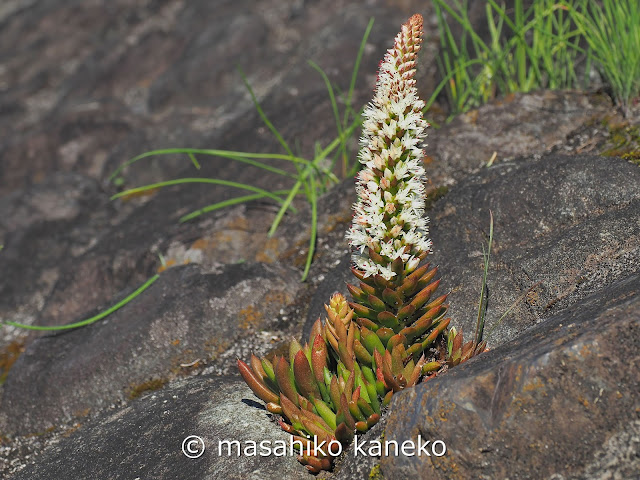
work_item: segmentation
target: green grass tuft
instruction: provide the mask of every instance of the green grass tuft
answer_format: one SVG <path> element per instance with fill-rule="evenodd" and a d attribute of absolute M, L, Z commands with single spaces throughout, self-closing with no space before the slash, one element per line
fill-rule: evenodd
<path fill-rule="evenodd" d="M 515 0 L 512 9 L 508 10 L 494 0 L 488 0 L 485 6 L 486 22 L 490 37 L 486 42 L 472 26 L 468 13 L 468 0 L 432 0 L 437 17 L 441 46 L 441 54 L 437 61 L 444 79 L 443 84 L 452 115 L 477 107 L 498 96 L 513 92 L 526 92 L 540 88 L 562 89 L 574 87 L 579 83 L 575 65 L 581 61 L 587 61 L 587 56 L 578 47 L 580 36 L 578 30 L 574 28 L 565 7 L 554 0 L 535 0 L 528 9 L 524 9 L 522 0 Z M 455 38 L 450 25 L 451 20 L 457 22 L 462 28 L 461 38 Z"/>
<path fill-rule="evenodd" d="M 496 97 L 515 92 L 527 92 L 539 88 L 558 89 L 588 87 L 588 76 L 593 66 L 601 72 L 602 77 L 610 86 L 614 100 L 619 104 L 624 114 L 628 116 L 630 104 L 640 95 L 640 4 L 637 0 L 572 0 L 568 1 L 548 0 L 534 0 L 528 9 L 524 9 L 523 0 L 515 0 L 509 9 L 494 0 L 486 0 L 485 13 L 488 40 L 483 39 L 471 23 L 468 13 L 468 0 L 432 0 L 437 18 L 441 47 L 438 63 L 443 79 L 434 94 L 444 89 L 452 115 L 477 107 Z M 463 33 L 457 38 L 452 31 L 452 22 L 459 24 Z M 579 76 L 577 66 L 585 73 Z"/>
<path fill-rule="evenodd" d="M 591 0 L 577 0 L 562 3 L 569 11 L 578 29 L 588 44 L 590 49 L 589 53 L 603 77 L 611 88 L 614 98 L 620 106 L 624 115 L 628 116 L 631 101 L 640 97 L 640 2 L 636 0 L 603 0 L 599 2 Z"/>

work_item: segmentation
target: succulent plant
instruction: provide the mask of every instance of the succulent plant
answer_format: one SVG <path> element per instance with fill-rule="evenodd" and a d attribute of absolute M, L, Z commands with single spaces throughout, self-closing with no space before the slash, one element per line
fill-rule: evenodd
<path fill-rule="evenodd" d="M 254 393 L 265 402 L 268 411 L 282 416 L 280 426 L 301 442 L 300 460 L 312 473 L 331 468 L 333 457 L 359 432 L 366 431 L 379 421 L 383 408 L 389 404 L 393 394 L 464 360 L 483 350 L 484 346 L 471 342 L 462 346 L 462 333 L 448 327 L 446 295 L 434 296 L 440 281 L 436 279 L 437 269 L 423 263 L 431 248 L 424 209 L 424 176 L 422 143 L 428 125 L 422 116 L 423 102 L 418 98 L 415 86 L 415 63 L 422 36 L 422 16 L 414 15 L 404 25 L 380 65 L 374 98 L 365 110 L 359 158 L 364 167 L 358 175 L 357 190 L 358 196 L 352 226 L 347 234 L 353 253 L 353 273 L 359 285 L 346 285 L 353 299 L 350 303 L 342 294 L 334 294 L 326 308 L 327 316 L 323 324 L 319 318 L 313 326 L 308 343 L 303 346 L 295 340 L 290 344 L 288 359 L 277 355 L 271 361 L 252 356 L 249 365 L 238 359 L 240 373 Z"/>
<path fill-rule="evenodd" d="M 345 445 L 353 439 L 354 431 L 366 431 L 380 419 L 381 404 L 378 398 L 386 393 L 383 381 L 379 380 L 370 365 L 373 360 L 372 354 L 360 351 L 369 358 L 367 364 L 360 366 L 356 350 L 365 348 L 358 340 L 360 332 L 358 324 L 353 321 L 353 311 L 342 294 L 335 294 L 326 308 L 328 318 L 324 324 L 318 319 L 313 326 L 309 343 L 302 346 L 295 340 L 290 343 L 288 359 L 276 355 L 272 361 L 251 356 L 250 366 L 238 359 L 238 364 L 241 375 L 256 395 L 265 402 L 268 411 L 282 415 L 287 421 L 279 420 L 280 426 L 304 446 L 299 459 L 312 472 L 330 468 L 338 445 Z"/>
<path fill-rule="evenodd" d="M 463 339 L 462 329 L 458 332 L 455 327 L 452 327 L 447 334 L 447 350 L 446 361 L 448 367 L 454 367 L 487 350 L 486 341 L 471 340 L 465 343 Z"/>

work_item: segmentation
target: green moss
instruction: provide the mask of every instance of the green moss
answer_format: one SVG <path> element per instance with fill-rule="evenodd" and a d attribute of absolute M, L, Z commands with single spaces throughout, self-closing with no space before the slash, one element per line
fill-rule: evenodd
<path fill-rule="evenodd" d="M 167 383 L 167 379 L 155 378 L 141 383 L 136 385 L 131 385 L 128 393 L 129 399 L 133 400 L 139 397 L 146 392 L 158 390 L 160 389 Z"/>
<path fill-rule="evenodd" d="M 601 154 L 607 156 L 617 156 L 628 160 L 636 164 L 640 164 L 640 125 L 624 123 L 620 124 L 614 124 L 607 122 L 605 125 L 609 133 L 609 137 Z"/>
<path fill-rule="evenodd" d="M 372 480 L 384 480 L 380 467 L 380 465 L 379 464 L 374 466 L 371 470 L 369 474 L 369 479 Z"/>
<path fill-rule="evenodd" d="M 620 157 L 631 162 L 639 166 L 640 166 L 640 149 L 629 153 L 624 154 Z"/>

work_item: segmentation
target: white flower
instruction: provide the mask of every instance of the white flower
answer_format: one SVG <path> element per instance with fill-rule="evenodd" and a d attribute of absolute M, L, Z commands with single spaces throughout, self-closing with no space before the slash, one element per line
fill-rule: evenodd
<path fill-rule="evenodd" d="M 396 273 L 392 271 L 391 266 L 389 263 L 388 265 L 384 266 L 377 265 L 379 273 L 383 276 L 388 280 L 392 278 L 392 277 L 396 275 Z"/>
<path fill-rule="evenodd" d="M 390 257 L 394 257 L 395 253 L 396 253 L 392 242 L 383 242 L 381 245 L 381 254 Z"/>
<path fill-rule="evenodd" d="M 374 181 L 370 181 L 368 182 L 367 183 L 367 187 L 369 191 L 373 192 L 377 192 L 378 188 L 378 184 Z"/>
<path fill-rule="evenodd" d="M 423 152 L 421 147 L 428 124 L 422 117 L 423 101 L 418 98 L 415 82 L 415 60 L 421 44 L 422 28 L 422 16 L 414 15 L 402 28 L 401 32 L 396 36 L 393 49 L 388 50 L 380 66 L 375 94 L 372 101 L 365 107 L 360 151 L 358 157 L 364 168 L 358 176 L 358 201 L 354 206 L 355 213 L 352 226 L 347 235 L 351 245 L 354 249 L 353 260 L 357 267 L 367 276 L 379 274 L 390 280 L 396 273 L 391 270 L 391 261 L 400 257 L 405 263 L 405 271 L 413 271 L 420 261 L 419 256 L 431 250 L 431 242 L 428 238 L 427 220 L 424 216 L 424 170 L 422 162 Z M 379 245 L 384 262 L 378 265 L 368 255 L 369 245 Z M 410 246 L 411 254 L 405 253 L 405 246 Z"/>
<path fill-rule="evenodd" d="M 409 259 L 407 263 L 407 270 L 411 271 L 416 269 L 417 268 L 419 263 L 419 259 L 415 257 L 413 257 Z"/>

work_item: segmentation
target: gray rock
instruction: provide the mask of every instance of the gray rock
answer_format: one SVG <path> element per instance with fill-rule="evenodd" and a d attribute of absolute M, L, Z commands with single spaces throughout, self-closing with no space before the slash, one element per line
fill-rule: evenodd
<path fill-rule="evenodd" d="M 30 344 L 12 368 L 4 385 L 0 408 L 0 428 L 4 433 L 23 434 L 40 432 L 134 397 L 147 389 L 157 388 L 175 377 L 189 374 L 195 365 L 216 364 L 219 370 L 234 370 L 236 356 L 247 357 L 252 348 L 259 354 L 271 347 L 271 335 L 259 332 L 277 328 L 279 311 L 294 300 L 301 285 L 296 275 L 282 267 L 246 263 L 224 266 L 216 273 L 204 273 L 196 266 L 171 269 L 161 275 L 158 281 L 140 296 L 105 319 L 86 327 L 41 337 Z"/>
<path fill-rule="evenodd" d="M 377 20 L 367 44 L 353 98 L 356 106 L 368 101 L 378 62 L 402 20 L 415 11 L 424 12 L 428 31 L 433 31 L 435 19 L 424 2 L 403 2 L 403 6 L 367 5 L 367 15 L 356 1 L 344 6 L 331 0 L 293 4 L 270 1 L 252 9 L 247 1 L 216 3 L 172 0 L 158 3 L 120 2 L 117 9 L 95 4 L 59 2 L 5 10 L 0 45 L 22 45 L 6 54 L 9 59 L 1 70 L 0 123 L 7 135 L 0 139 L 0 194 L 22 190 L 18 198 L 28 203 L 24 187 L 41 182 L 54 171 L 75 171 L 103 182 L 110 194 L 116 191 L 104 180 L 122 162 L 146 150 L 179 146 L 273 152 L 282 150 L 255 111 L 235 69 L 240 64 L 267 114 L 286 139 L 304 155 L 311 156 L 317 144 L 326 145 L 337 136 L 324 82 L 305 62 L 312 58 L 343 91 L 347 87 L 355 55 L 370 14 Z M 191 250 L 206 263 L 279 260 L 302 267 L 309 228 L 267 239 L 264 231 L 273 219 L 274 205 L 262 202 L 244 211 L 249 229 L 223 223 L 226 212 L 184 225 L 175 224 L 180 215 L 236 195 L 238 191 L 220 186 L 190 187 L 162 191 L 159 195 L 112 204 L 119 212 L 107 216 L 113 228 L 89 228 L 86 248 L 70 257 L 54 245 L 42 245 L 40 230 L 31 231 L 25 222 L 11 237 L 20 238 L 21 248 L 6 235 L 4 256 L 16 261 L 0 265 L 18 296 L 4 299 L 0 311 L 2 319 L 45 325 L 64 324 L 103 304 L 124 288 L 133 288 L 151 275 L 157 266 L 157 254 Z M 510 125 L 500 129 L 515 138 L 536 137 L 535 118 L 545 125 L 544 144 L 496 140 L 510 146 L 509 156 L 557 144 L 590 113 L 601 112 L 598 101 L 575 94 L 544 94 L 521 97 L 481 109 L 477 118 L 491 117 L 493 125 Z M 290 180 L 220 158 L 201 157 L 202 169 L 197 172 L 185 158 L 162 156 L 125 169 L 121 176 L 126 187 L 183 176 L 220 177 L 271 189 L 289 186 Z M 432 165 L 432 178 L 453 178 L 478 167 L 477 159 L 452 155 L 451 127 L 431 132 Z M 426 41 L 422 56 L 419 84 L 431 89 L 437 76 L 434 59 L 438 42 Z M 36 248 L 50 253 L 52 268 L 37 267 L 21 273 L 17 266 Z M 468 152 L 493 151 L 493 143 L 485 148 L 475 138 L 493 142 L 492 137 L 458 126 L 475 144 Z M 65 231 L 76 226 L 57 222 L 54 214 L 47 229 Z M 19 331 L 3 331 L 0 346 L 14 339 Z M 80 203 L 84 217 L 92 215 L 92 205 Z M 7 210 L 0 205 L 0 218 L 12 215 Z M 47 45 L 47 55 L 40 55 L 39 45 Z M 348 146 L 353 153 L 357 147 L 353 141 Z M 287 161 L 281 167 L 294 171 Z"/>
<path fill-rule="evenodd" d="M 488 279 L 489 299 L 485 330 L 490 345 L 497 345 L 515 337 L 529 327 L 614 282 L 640 270 L 640 168 L 620 159 L 581 155 L 567 157 L 552 154 L 541 158 L 530 157 L 489 168 L 460 182 L 429 212 L 434 252 L 428 259 L 438 267 L 442 280 L 440 292 L 452 291 L 449 297 L 451 322 L 466 331 L 468 339 L 475 329 L 483 269 L 482 248 L 488 240 L 490 209 L 494 216 L 494 240 Z M 349 258 L 344 256 L 340 265 L 328 274 L 314 297 L 304 330 L 306 335 L 334 289 L 347 294 L 345 283 L 355 281 L 348 269 Z M 516 308 L 498 325 L 498 318 L 517 302 Z"/>
<path fill-rule="evenodd" d="M 572 305 L 615 281 L 640 271 L 640 168 L 621 159 L 581 155 L 569 157 L 550 155 L 539 159 L 534 157 L 484 170 L 456 187 L 430 212 L 434 247 L 433 263 L 439 266 L 443 281 L 441 288 L 452 291 L 450 298 L 452 322 L 462 327 L 468 335 L 474 332 L 482 277 L 482 247 L 488 237 L 490 209 L 494 216 L 494 242 L 488 279 L 489 301 L 485 333 L 489 333 L 503 313 L 520 300 L 511 314 L 497 326 L 488 340 L 491 345 L 501 344 L 538 322 Z M 536 287 L 522 298 L 531 287 Z"/>
<path fill-rule="evenodd" d="M 367 45 L 352 102 L 359 106 L 369 99 L 378 61 L 408 13 L 389 6 L 367 6 L 367 16 L 357 2 L 345 6 L 332 0 L 295 5 L 272 0 L 254 8 L 253 2 L 218 2 L 214 7 L 207 1 L 120 2 L 117 9 L 105 5 L 55 0 L 45 5 L 35 3 L 3 10 L 0 45 L 21 45 L 0 55 L 9 60 L 0 67 L 0 195 L 13 193 L 16 200 L 0 204 L 0 218 L 14 218 L 15 202 L 30 203 L 29 195 L 54 172 L 76 172 L 105 183 L 101 204 L 117 189 L 105 181 L 117 166 L 136 155 L 152 149 L 181 146 L 276 153 L 283 150 L 257 113 L 236 69 L 241 66 L 270 119 L 298 153 L 311 157 L 317 144 L 326 145 L 338 135 L 323 79 L 305 61 L 312 59 L 322 66 L 336 86 L 347 89 L 353 64 L 369 15 L 377 19 Z M 77 202 L 80 216 L 70 224 L 61 218 L 65 208 L 49 216 L 47 225 L 36 229 L 34 216 L 23 217 L 20 223 L 0 230 L 0 244 L 5 243 L 0 267 L 15 294 L 3 296 L 0 319 L 48 326 L 67 323 L 108 302 L 120 291 L 141 284 L 158 267 L 157 252 L 167 256 L 177 252 L 176 263 L 196 258 L 206 264 L 280 260 L 302 266 L 309 226 L 298 227 L 292 244 L 288 235 L 267 239 L 265 234 L 276 211 L 272 202 L 254 202 L 238 213 L 225 210 L 184 225 L 176 223 L 181 216 L 199 208 L 238 195 L 238 190 L 220 186 L 188 186 L 109 205 L 106 225 L 82 225 L 87 247 L 71 256 L 49 240 L 52 233 L 73 230 L 89 216 L 105 213 L 92 202 Z M 200 176 L 222 178 L 269 189 L 286 188 L 292 180 L 223 158 L 199 157 L 203 168 L 197 172 L 186 157 L 163 156 L 126 168 L 120 176 L 126 188 L 171 178 Z M 47 252 L 51 267 L 38 266 L 31 251 Z M 0 348 L 16 338 L 20 331 L 3 329 Z M 247 227 L 225 223 L 225 215 L 237 216 Z M 275 162 L 276 166 L 295 172 L 290 162 Z M 41 45 L 47 45 L 46 55 L 41 55 Z"/>
<path fill-rule="evenodd" d="M 43 182 L 0 198 L 0 244 L 4 244 L 0 257 L 0 321 L 10 320 L 21 323 L 32 324 L 40 313 L 48 297 L 55 288 L 61 273 L 61 262 L 71 263 L 90 249 L 95 241 L 96 233 L 110 226 L 110 221 L 114 213 L 97 181 L 81 175 L 69 173 L 57 173 L 49 177 Z M 24 334 L 24 331 L 5 326 L 0 333 L 0 346 Z"/>
<path fill-rule="evenodd" d="M 568 136 L 582 125 L 611 111 L 611 101 L 602 95 L 586 95 L 580 92 L 548 90 L 525 94 L 513 94 L 457 116 L 448 124 L 437 130 L 431 130 L 427 139 L 428 173 L 431 182 L 436 185 L 452 185 L 470 172 L 475 172 L 488 163 L 495 153 L 494 164 L 512 160 L 518 157 L 548 152 L 565 143 Z"/>
<path fill-rule="evenodd" d="M 229 455 L 226 444 L 219 445 L 220 441 L 238 441 L 243 449 L 252 442 L 268 441 L 271 446 L 289 442 L 289 435 L 282 431 L 276 423 L 269 421 L 267 412 L 256 403 L 252 393 L 241 379 L 230 377 L 199 377 L 181 380 L 158 392 L 146 396 L 115 412 L 108 412 L 93 421 L 89 421 L 79 430 L 54 444 L 39 456 L 35 462 L 12 477 L 16 480 L 25 479 L 34 480 L 84 478 L 133 478 L 258 480 L 275 479 L 307 479 L 309 475 L 304 467 L 291 456 L 265 456 L 238 454 Z M 182 441 L 192 435 L 200 437 L 205 445 L 204 453 L 198 458 L 187 458 L 182 452 Z"/>
<path fill-rule="evenodd" d="M 235 355 L 247 359 L 251 350 L 261 355 L 299 331 L 298 321 L 307 314 L 314 321 L 333 291 L 341 289 L 349 276 L 344 237 L 354 196 L 350 179 L 320 200 L 317 251 L 308 286 L 298 284 L 308 247 L 310 213 L 303 200 L 295 203 L 301 213 L 287 215 L 274 238 L 265 235 L 277 209 L 272 202 L 252 202 L 180 224 L 179 217 L 203 206 L 237 196 L 239 191 L 217 185 L 177 187 L 123 201 L 107 202 L 117 188 L 105 179 L 123 161 L 147 150 L 180 146 L 268 152 L 282 151 L 253 106 L 236 68 L 241 66 L 268 116 L 297 154 L 308 157 L 337 136 L 325 85 L 306 60 L 315 60 L 342 92 L 348 88 L 353 62 L 369 16 L 377 18 L 364 54 L 353 97 L 355 107 L 369 101 L 378 62 L 402 22 L 415 11 L 425 14 L 426 32 L 435 32 L 435 19 L 429 2 L 333 1 L 228 0 L 216 2 L 184 0 L 96 2 L 51 0 L 2 3 L 0 13 L 0 183 L 0 319 L 57 326 L 89 317 L 122 297 L 158 270 L 158 252 L 171 264 L 200 263 L 200 267 L 169 269 L 149 291 L 115 314 L 87 328 L 60 334 L 22 338 L 28 345 L 0 390 L 0 429 L 10 443 L 0 442 L 0 476 L 10 473 L 46 446 L 47 452 L 19 478 L 100 478 L 135 475 L 159 478 L 307 478 L 295 459 L 240 459 L 241 464 L 209 456 L 187 463 L 174 444 L 194 428 L 213 441 L 216 431 L 236 433 L 212 407 L 238 415 L 238 439 L 252 430 L 258 436 L 286 438 L 251 401 L 239 403 L 249 392 L 233 378 L 180 380 L 181 376 L 202 373 L 202 367 L 183 367 L 199 357 L 207 375 L 234 372 Z M 496 215 L 495 267 L 490 277 L 490 322 L 533 284 L 543 281 L 489 339 L 496 346 L 551 315 L 567 311 L 593 293 L 638 270 L 638 171 L 620 162 L 590 158 L 511 162 L 511 158 L 561 148 L 570 134 L 610 110 L 604 98 L 569 92 L 541 92 L 499 100 L 429 133 L 429 173 L 433 186 L 461 184 L 433 210 L 434 261 L 440 265 L 444 290 L 451 289 L 452 318 L 468 332 L 473 326 L 488 208 Z M 119 176 L 125 187 L 185 176 L 217 177 L 271 189 L 290 187 L 292 180 L 225 159 L 200 156 L 199 172 L 184 157 L 164 156 L 129 166 Z M 437 39 L 429 36 L 421 53 L 418 83 L 426 99 L 437 83 Z M 346 455 L 335 471 L 342 478 L 367 478 L 375 461 L 350 464 Z M 119 443 L 135 448 L 130 432 L 142 430 L 145 452 L 122 455 Z M 614 434 L 607 445 L 623 446 L 638 436 L 632 429 Z M 464 176 L 481 168 L 495 150 L 497 166 L 466 182 Z M 1 329 L 0 352 L 20 335 L 18 329 Z M 137 401 L 130 397 L 163 384 L 164 390 Z M 613 464 L 634 465 L 629 459 L 607 456 L 601 460 Z M 472 2 L 473 19 L 482 18 L 482 2 Z M 524 195 L 513 188 L 518 182 L 530 188 Z M 353 139 L 347 144 L 353 158 L 358 145 Z M 290 162 L 273 163 L 294 173 Z M 365 438 L 378 436 L 382 423 Z M 315 297 L 309 298 L 324 277 Z"/>
<path fill-rule="evenodd" d="M 0 124 L 4 135 L 0 140 L 0 195 L 39 181 L 55 170 L 76 171 L 103 180 L 119 164 L 146 150 L 180 146 L 266 151 L 274 151 L 279 147 L 255 111 L 237 70 L 240 66 L 274 124 L 292 144 L 304 132 L 298 147 L 312 155 L 316 141 L 325 145 L 337 135 L 323 80 L 305 61 L 313 59 L 326 70 L 330 79 L 342 90 L 348 89 L 351 70 L 369 16 L 377 17 L 362 63 L 362 72 L 354 94 L 354 105 L 361 105 L 369 99 L 378 61 L 401 23 L 415 10 L 425 10 L 423 2 L 413 2 L 406 12 L 389 5 L 377 5 L 362 1 L 346 4 L 332 0 L 305 3 L 268 0 L 256 6 L 249 0 L 216 2 L 172 0 L 154 2 L 120 1 L 117 6 L 55 0 L 44 4 L 35 3 L 3 12 L 0 54 L 4 60 L 0 72 Z M 151 162 L 152 168 L 127 170 L 127 180 L 137 185 L 174 176 L 184 168 L 185 159 Z"/>
<path fill-rule="evenodd" d="M 425 440 L 443 440 L 448 449 L 445 456 L 384 456 L 379 463 L 384 479 L 520 478 L 524 479 L 555 478 L 578 479 L 607 478 L 634 478 L 640 470 L 638 406 L 640 375 L 634 360 L 640 347 L 640 277 L 636 275 L 605 288 L 529 330 L 514 340 L 476 358 L 428 382 L 393 396 L 384 440 L 397 442 Z"/>
<path fill-rule="evenodd" d="M 313 324 L 319 317 L 324 321 L 326 315 L 326 311 L 323 305 L 327 304 L 334 293 L 338 292 L 350 298 L 349 293 L 346 287 L 348 283 L 355 283 L 355 278 L 350 270 L 351 262 L 351 255 L 347 254 L 342 256 L 338 264 L 326 274 L 324 282 L 323 280 L 314 293 L 310 305 L 306 321 L 304 325 L 302 336 L 306 341 L 309 337 Z"/>
<path fill-rule="evenodd" d="M 352 443 L 346 450 L 342 457 L 336 462 L 334 470 L 330 478 L 337 480 L 380 480 L 374 473 L 380 469 L 379 458 L 375 455 L 369 455 L 370 451 L 369 448 L 376 442 L 380 442 L 384 440 L 388 415 L 385 414 L 377 424 L 371 429 L 365 433 L 358 435 L 358 444 Z"/>

